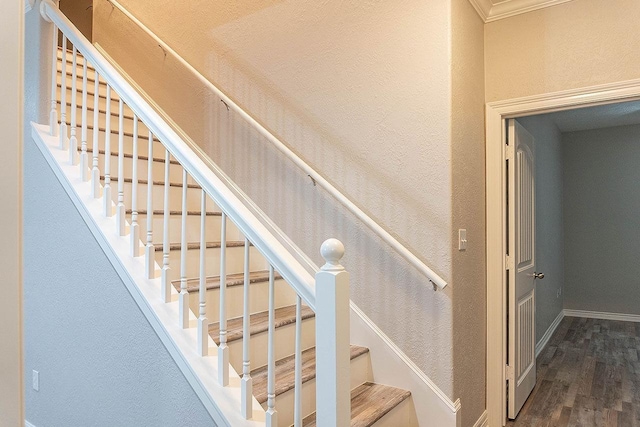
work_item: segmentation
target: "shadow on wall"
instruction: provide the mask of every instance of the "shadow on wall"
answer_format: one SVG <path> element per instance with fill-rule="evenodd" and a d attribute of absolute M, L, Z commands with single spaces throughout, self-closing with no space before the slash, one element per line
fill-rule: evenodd
<path fill-rule="evenodd" d="M 343 241 L 347 250 L 344 262 L 352 277 L 352 299 L 420 368 L 450 394 L 451 328 L 451 287 L 435 294 L 429 282 L 327 194 L 225 105 L 156 42 L 104 0 L 96 3 L 96 22 L 106 27 L 96 29 L 96 40 L 148 94 L 295 243 L 317 263 L 321 262 L 319 246 L 327 237 L 335 237 Z M 450 273 L 450 149 L 436 125 L 425 122 L 435 106 L 413 94 L 412 102 L 419 106 L 406 113 L 408 117 L 420 117 L 409 131 L 399 126 L 410 120 L 396 110 L 403 106 L 382 104 L 376 112 L 381 122 L 373 122 L 364 114 L 372 108 L 361 97 L 375 103 L 381 89 L 393 90 L 393 82 L 384 88 L 361 86 L 350 88 L 362 96 L 348 105 L 342 93 L 340 102 L 332 104 L 334 93 L 318 94 L 316 88 L 308 88 L 309 99 L 326 103 L 318 109 L 308 103 L 305 91 L 303 102 L 297 100 L 232 52 L 231 48 L 205 34 L 207 49 L 205 57 L 185 58 L 249 112 L 323 175 L 328 178 L 352 200 L 447 279 Z M 352 127 L 347 119 L 352 116 L 359 122 Z M 353 130 L 361 128 L 361 136 Z"/>

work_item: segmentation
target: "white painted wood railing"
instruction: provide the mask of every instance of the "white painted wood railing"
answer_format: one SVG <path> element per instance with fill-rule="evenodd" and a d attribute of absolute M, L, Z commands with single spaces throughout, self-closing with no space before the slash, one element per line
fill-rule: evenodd
<path fill-rule="evenodd" d="M 348 275 L 339 263 L 345 248 L 336 239 L 328 239 L 320 249 L 326 263 L 314 278 L 305 268 L 226 186 L 73 25 L 50 0 L 41 2 L 42 18 L 53 23 L 50 134 L 59 138 L 59 149 L 69 150 L 69 163 L 79 166 L 82 179 L 91 182 L 92 197 L 103 200 L 104 217 L 114 217 L 114 230 L 102 230 L 130 239 L 132 258 L 141 255 L 139 246 L 144 246 L 144 277 L 156 279 L 153 214 L 162 215 L 162 263 L 158 277 L 158 298 L 172 304 L 171 275 L 172 264 L 170 234 L 172 185 L 182 189 L 179 275 L 180 289 L 178 300 L 179 316 L 176 320 L 181 328 L 190 328 L 190 311 L 187 288 L 186 251 L 194 245 L 187 241 L 187 218 L 190 213 L 189 195 L 199 191 L 200 213 L 199 241 L 194 249 L 199 250 L 199 276 L 197 322 L 197 353 L 206 358 L 209 352 L 209 323 L 215 319 L 207 319 L 206 266 L 219 261 L 220 300 L 219 315 L 218 382 L 223 386 L 229 385 L 229 348 L 227 344 L 227 239 L 228 223 L 234 225 L 244 240 L 244 266 L 241 407 L 236 409 L 248 419 L 253 416 L 250 350 L 250 252 L 253 247 L 268 263 L 268 374 L 266 426 L 277 426 L 278 415 L 275 394 L 275 273 L 294 290 L 296 295 L 295 366 L 295 405 L 294 426 L 302 426 L 302 371 L 302 305 L 306 304 L 316 315 L 317 374 L 316 379 L 317 426 L 348 426 L 350 421 L 349 338 L 349 292 Z M 219 260 L 211 259 L 206 234 L 207 205 L 211 200 L 221 212 Z M 154 142 L 160 142 L 163 152 L 164 174 L 162 210 L 154 213 L 154 186 L 154 163 Z M 131 180 L 125 176 L 125 108 L 133 113 Z M 81 87 L 82 111 L 81 155 L 78 160 L 77 129 L 77 74 L 80 61 L 83 72 Z M 148 166 L 146 184 L 138 176 L 139 142 L 147 138 Z M 139 230 L 138 193 L 146 185 L 146 233 L 142 237 Z M 94 96 L 92 124 L 93 142 L 91 148 L 87 147 L 88 95 Z M 60 122 L 58 122 L 57 70 L 58 38 L 62 37 L 60 93 Z M 117 116 L 118 153 L 112 149 L 112 115 Z M 71 77 L 71 123 L 67 126 L 67 80 Z M 179 167 L 182 177 L 181 184 L 170 183 L 172 167 Z M 68 74 L 67 45 L 72 44 L 72 72 Z M 88 67 L 93 67 L 93 94 L 89 90 Z M 116 200 L 112 196 L 112 180 L 117 181 Z M 127 206 L 131 211 L 130 224 L 127 228 Z M 106 103 L 102 112 L 99 101 L 102 96 Z M 112 160 L 117 155 L 117 168 L 113 169 Z M 111 112 L 114 101 L 118 104 L 117 112 Z M 145 136 L 139 133 L 142 126 L 148 130 Z M 89 149 L 92 153 L 92 163 L 88 164 Z M 104 158 L 101 171 L 100 154 Z"/>
<path fill-rule="evenodd" d="M 219 97 L 227 107 L 235 112 L 263 137 L 272 144 L 306 174 L 312 179 L 314 183 L 322 188 L 346 208 L 395 251 L 421 273 L 436 287 L 441 289 L 447 286 L 447 282 L 421 260 L 360 208 L 319 173 L 290 149 L 290 148 L 239 106 L 226 94 L 206 78 L 147 27 L 120 4 L 114 0 L 109 3 L 115 7 L 157 42 L 164 52 L 168 52 L 188 70 L 204 85 Z"/>

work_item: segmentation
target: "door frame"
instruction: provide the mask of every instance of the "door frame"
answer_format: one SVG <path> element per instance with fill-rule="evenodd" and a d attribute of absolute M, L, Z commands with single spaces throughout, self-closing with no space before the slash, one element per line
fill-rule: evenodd
<path fill-rule="evenodd" d="M 506 300 L 506 276 L 505 253 L 506 223 L 505 170 L 506 120 L 526 116 L 585 107 L 640 100 L 640 79 L 526 97 L 487 103 L 485 112 L 486 130 L 486 249 L 487 319 L 487 341 L 486 402 L 489 427 L 501 427 L 506 419 L 506 377 L 505 372 L 506 350 L 506 318 L 505 314 Z"/>

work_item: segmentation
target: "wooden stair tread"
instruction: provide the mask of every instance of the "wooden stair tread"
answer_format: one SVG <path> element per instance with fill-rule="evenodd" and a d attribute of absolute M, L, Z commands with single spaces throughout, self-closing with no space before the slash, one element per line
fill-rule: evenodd
<path fill-rule="evenodd" d="M 276 329 L 296 322 L 296 306 L 292 305 L 284 307 L 275 310 L 275 318 L 274 325 Z M 251 314 L 250 319 L 250 335 L 259 334 L 268 330 L 268 311 Z M 242 339 L 243 335 L 243 319 L 241 316 L 227 320 L 227 343 Z M 209 334 L 216 344 L 219 345 L 219 322 L 209 324 Z M 301 312 L 301 318 L 303 320 L 316 316 L 309 306 L 303 305 Z"/>
<path fill-rule="evenodd" d="M 411 395 L 409 391 L 389 386 L 367 382 L 351 391 L 351 427 L 370 427 L 376 422 Z M 304 427 L 316 427 L 316 414 L 314 413 L 304 418 L 302 423 Z"/>
<path fill-rule="evenodd" d="M 170 182 L 169 185 L 172 187 L 183 187 L 183 184 L 181 183 Z M 187 184 L 187 188 L 200 189 L 201 187 L 196 184 Z M 163 186 L 165 185 L 164 181 L 153 181 L 153 185 L 158 186 Z M 148 180 L 144 179 L 138 179 L 138 184 L 144 185 L 148 184 Z M 120 177 L 115 176 L 110 177 L 111 182 L 118 182 Z M 124 182 L 129 183 L 133 182 L 132 178 L 124 178 Z M 105 176 L 100 174 L 100 180 L 103 181 L 105 180 Z"/>
<path fill-rule="evenodd" d="M 276 396 L 293 389 L 295 385 L 295 355 L 292 355 L 275 362 L 275 392 Z M 268 376 L 267 365 L 251 371 L 251 376 L 253 380 L 253 395 L 261 405 L 267 401 L 267 394 Z M 313 347 L 302 352 L 302 357 L 301 378 L 302 384 L 316 378 L 316 349 Z M 369 352 L 368 348 L 359 346 L 351 345 L 350 352 L 350 359 L 352 360 L 360 356 Z"/>
<path fill-rule="evenodd" d="M 181 216 L 183 211 L 174 210 L 170 210 L 168 215 L 177 216 Z M 202 212 L 198 211 L 189 210 L 191 211 L 186 211 L 188 216 L 194 215 L 192 216 L 200 216 Z M 220 216 L 223 214 L 220 212 L 214 212 L 210 211 L 206 213 L 206 216 Z M 153 215 L 157 215 L 159 216 L 164 215 L 164 210 L 153 210 Z M 140 209 L 137 211 L 138 215 L 147 215 L 147 209 Z M 127 208 L 126 213 L 128 215 L 132 214 L 132 210 Z"/>
<path fill-rule="evenodd" d="M 88 117 L 91 111 L 91 116 L 87 118 L 93 120 L 93 115 L 94 109 L 93 104 L 87 106 Z M 110 114 L 113 117 L 119 117 L 118 111 L 111 111 Z M 98 110 L 99 113 L 105 115 L 107 110 L 99 107 Z M 124 118 L 132 121 L 134 117 L 126 114 L 124 114 Z M 67 101 L 66 104 L 68 108 L 72 108 L 73 106 L 72 102 Z M 81 103 L 77 103 L 76 108 L 82 108 Z M 62 101 L 58 100 L 56 102 L 59 106 Z M 78 121 L 81 122 L 81 120 Z"/>
<path fill-rule="evenodd" d="M 119 135 L 119 129 L 110 128 L 110 135 Z M 134 136 L 132 132 L 123 131 L 123 136 L 131 138 Z M 138 134 L 138 139 L 147 140 L 149 139 L 148 135 Z M 106 128 L 102 127 L 98 127 L 98 132 L 106 132 Z M 94 126 L 92 124 L 88 124 L 87 127 L 88 130 L 94 130 Z M 115 141 L 116 146 L 118 144 L 117 140 L 113 141 L 112 139 L 112 145 Z M 117 120 L 116 123 L 112 123 L 112 125 L 117 126 Z M 81 124 L 76 127 L 80 128 Z M 69 122 L 67 122 L 67 125 L 69 125 Z"/>
<path fill-rule="evenodd" d="M 226 241 L 226 248 L 235 247 L 244 247 L 244 241 Z M 207 242 L 204 246 L 208 249 L 217 248 L 221 248 L 221 242 Z M 200 242 L 191 242 L 187 244 L 187 250 L 200 249 Z M 169 246 L 171 251 L 176 251 L 182 249 L 182 243 L 170 243 Z M 155 252 L 163 252 L 163 245 L 158 245 L 154 247 Z"/>
<path fill-rule="evenodd" d="M 154 157 L 152 160 L 153 162 L 164 163 L 166 159 Z M 144 160 L 144 161 L 148 160 L 148 156 L 140 154 L 138 156 L 138 160 Z M 129 153 L 125 153 L 122 155 L 126 158 L 133 158 L 133 154 Z M 111 157 L 116 157 L 120 154 L 116 151 L 111 151 Z M 174 160 L 170 160 L 170 164 L 176 165 L 180 165 L 179 161 Z M 101 155 L 105 155 L 106 151 L 99 148 L 98 153 Z M 89 153 L 93 153 L 93 149 L 88 147 L 86 150 Z M 81 146 L 79 146 L 77 151 L 81 152 L 82 150 Z"/>
<path fill-rule="evenodd" d="M 119 97 L 117 93 L 113 90 L 111 92 L 111 101 L 119 101 Z M 87 90 L 87 95 L 91 96 L 95 96 L 95 92 L 88 87 Z M 106 94 L 102 94 L 98 93 L 98 97 L 106 100 Z M 66 90 L 72 91 L 72 86 L 70 85 L 66 85 Z M 80 87 L 81 88 L 77 88 L 77 94 L 82 94 L 82 88 Z M 57 83 L 57 88 L 58 88 L 62 89 L 62 85 L 61 83 Z M 127 107 L 126 103 L 124 107 Z M 80 105 L 80 103 L 77 104 Z"/>
<path fill-rule="evenodd" d="M 265 282 L 269 280 L 269 274 L 268 270 L 262 270 L 260 271 L 252 271 L 249 275 L 249 280 L 250 284 Z M 244 284 L 244 273 L 226 274 L 227 282 L 226 287 L 240 286 Z M 219 289 L 220 285 L 220 275 L 216 276 L 210 276 L 206 277 L 206 286 L 207 290 Z M 199 291 L 199 277 L 187 278 L 187 292 L 195 292 Z M 180 278 L 172 281 L 173 286 L 180 292 L 181 284 Z M 274 272 L 274 279 L 278 280 L 282 278 L 277 272 Z"/>

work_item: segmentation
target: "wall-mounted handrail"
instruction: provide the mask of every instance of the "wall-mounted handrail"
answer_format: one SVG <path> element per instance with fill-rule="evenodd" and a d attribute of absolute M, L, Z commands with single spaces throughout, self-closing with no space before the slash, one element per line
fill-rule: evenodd
<path fill-rule="evenodd" d="M 135 114 L 164 145 L 171 154 L 214 201 L 234 222 L 238 228 L 253 244 L 279 273 L 297 292 L 312 310 L 316 311 L 315 279 L 303 266 L 253 214 L 239 199 L 160 116 L 136 91 L 50 0 L 44 0 L 41 4 L 41 14 L 45 19 L 54 23 L 73 44 L 81 50 L 85 58 L 89 60 L 102 78 L 108 81 L 110 87 L 114 89 L 120 97 Z"/>
<path fill-rule="evenodd" d="M 447 282 L 436 273 L 414 254 L 328 181 L 260 123 L 235 103 L 232 99 L 205 77 L 166 43 L 115 0 L 108 0 L 110 4 L 117 8 L 158 43 L 163 50 L 173 56 L 185 67 L 191 72 L 206 86 L 225 102 L 224 103 L 258 131 L 265 138 L 302 170 L 318 185 L 326 191 L 345 207 L 407 261 L 423 274 L 435 285 L 441 289 L 447 286 Z"/>

